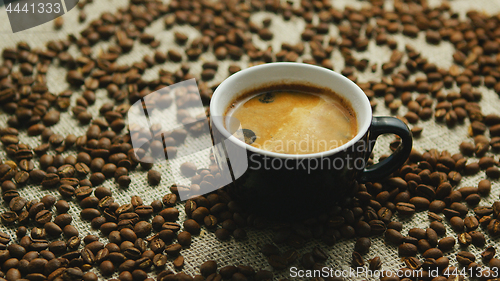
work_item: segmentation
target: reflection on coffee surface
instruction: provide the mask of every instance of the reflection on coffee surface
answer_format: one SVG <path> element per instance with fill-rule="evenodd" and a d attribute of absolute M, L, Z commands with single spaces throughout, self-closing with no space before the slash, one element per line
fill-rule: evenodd
<path fill-rule="evenodd" d="M 357 134 L 357 122 L 355 113 L 348 101 L 328 89 L 302 85 L 287 84 L 289 85 L 278 85 L 254 90 L 236 99 L 226 111 L 226 128 L 237 137 L 254 147 L 273 152 L 289 154 L 311 154 L 330 150 L 345 144 Z"/>

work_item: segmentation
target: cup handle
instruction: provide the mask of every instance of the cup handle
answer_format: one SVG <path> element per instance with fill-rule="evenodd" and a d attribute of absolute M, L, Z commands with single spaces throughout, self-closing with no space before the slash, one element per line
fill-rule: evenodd
<path fill-rule="evenodd" d="M 401 145 L 396 149 L 392 155 L 378 163 L 364 169 L 358 181 L 362 183 L 367 182 L 376 181 L 388 176 L 402 166 L 409 156 L 412 149 L 412 133 L 406 124 L 402 121 L 394 117 L 387 117 L 384 116 L 380 117 L 373 117 L 370 130 L 369 143 L 369 149 L 368 153 L 371 153 L 372 145 L 380 135 L 389 133 L 398 135 L 401 139 Z"/>

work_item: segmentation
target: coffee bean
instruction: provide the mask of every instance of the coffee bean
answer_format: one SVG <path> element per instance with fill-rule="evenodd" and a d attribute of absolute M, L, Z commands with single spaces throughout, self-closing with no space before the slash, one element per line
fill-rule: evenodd
<path fill-rule="evenodd" d="M 488 225 L 487 227 L 488 231 L 488 232 L 491 236 L 496 237 L 500 235 L 500 221 L 496 220 L 497 219 L 492 219 Z"/>
<path fill-rule="evenodd" d="M 68 202 L 64 200 L 58 200 L 55 205 L 56 209 L 59 213 L 66 213 L 70 208 Z"/>
<path fill-rule="evenodd" d="M 364 254 L 368 252 L 370 248 L 371 244 L 370 238 L 362 237 L 357 239 L 354 247 L 354 251 L 360 253 L 360 254 Z"/>
<path fill-rule="evenodd" d="M 191 233 L 192 234 L 199 234 L 200 230 L 200 226 L 196 221 L 192 219 L 189 219 L 184 222 L 184 226 L 185 230 Z"/>
<path fill-rule="evenodd" d="M 426 231 L 427 240 L 432 247 L 436 247 L 438 244 L 438 236 L 437 232 L 433 229 L 431 228 L 427 228 Z"/>
<path fill-rule="evenodd" d="M 154 186 L 159 184 L 161 181 L 161 174 L 157 171 L 153 170 L 149 170 L 147 175 L 149 184 Z"/>
<path fill-rule="evenodd" d="M 415 245 L 408 243 L 402 243 L 398 248 L 398 250 L 399 256 L 404 257 L 406 257 L 415 256 L 417 252 L 417 248 Z"/>
<path fill-rule="evenodd" d="M 177 196 L 176 195 L 171 193 L 172 194 L 167 194 L 163 197 L 162 202 L 166 207 L 173 207 L 175 204 L 177 200 Z M 194 201 L 188 201 L 185 203 L 188 204 L 188 202 L 190 202 L 194 203 Z M 186 213 L 188 213 L 188 210 L 186 210 Z M 192 210 L 189 212 L 192 213 Z"/>
<path fill-rule="evenodd" d="M 125 188 L 126 188 L 130 185 L 131 181 L 131 179 L 130 177 L 126 175 L 124 175 L 120 176 L 117 180 L 117 184 L 118 183 L 120 187 Z"/>
<path fill-rule="evenodd" d="M 181 53 L 175 50 L 169 50 L 167 53 L 169 59 L 174 62 L 180 62 L 182 60 L 182 56 Z"/>
<path fill-rule="evenodd" d="M 482 247 L 485 245 L 486 241 L 485 235 L 480 232 L 476 231 L 472 231 L 468 233 L 471 236 L 472 240 L 472 244 L 473 244 L 477 247 Z"/>
<path fill-rule="evenodd" d="M 464 224 L 468 231 L 474 230 L 478 228 L 479 226 L 479 220 L 478 222 L 477 218 L 469 216 L 464 219 Z"/>
<path fill-rule="evenodd" d="M 58 175 L 54 173 L 49 173 L 47 174 L 46 174 L 42 181 L 42 186 L 45 188 L 49 188 L 54 187 L 59 183 L 60 179 Z"/>
<path fill-rule="evenodd" d="M 52 217 L 52 213 L 50 211 L 46 210 L 41 210 L 43 211 L 38 212 L 35 217 L 35 220 L 37 223 L 42 225 L 51 221 Z"/>
<path fill-rule="evenodd" d="M 353 252 L 352 255 L 352 262 L 353 266 L 357 268 L 358 267 L 363 267 L 365 262 L 364 261 L 360 253 L 356 252 Z"/>
<path fill-rule="evenodd" d="M 463 231 L 464 227 L 464 221 L 459 217 L 455 217 L 457 216 L 450 218 L 450 224 L 452 227 L 456 232 L 460 232 Z"/>
<path fill-rule="evenodd" d="M 409 269 L 416 270 L 420 269 L 422 265 L 422 262 L 418 259 L 415 257 L 408 257 L 403 259 L 404 262 Z"/>
<path fill-rule="evenodd" d="M 425 239 L 426 237 L 426 230 L 418 228 L 413 228 L 408 231 L 408 235 L 414 237 L 418 239 Z"/>
<path fill-rule="evenodd" d="M 184 257 L 180 256 L 178 256 L 174 261 L 173 263 L 175 268 L 181 268 L 184 264 Z"/>
<path fill-rule="evenodd" d="M 224 228 L 220 228 L 215 231 L 215 235 L 219 240 L 224 241 L 229 239 L 230 238 L 230 234 L 228 230 Z"/>
<path fill-rule="evenodd" d="M 47 233 L 48 234 L 52 236 L 58 236 L 62 233 L 62 229 L 56 224 L 52 222 L 47 222 L 49 223 L 45 223 L 44 228 Z"/>
<path fill-rule="evenodd" d="M 184 231 L 180 233 L 179 233 L 177 237 L 179 244 L 181 244 L 183 246 L 189 246 L 191 243 L 191 234 L 189 232 L 185 231 Z"/>
<path fill-rule="evenodd" d="M 398 212 L 399 213 L 404 216 L 412 216 L 415 212 L 415 205 L 409 203 L 405 203 L 401 202 L 396 204 L 396 209 Z"/>
<path fill-rule="evenodd" d="M 443 254 L 440 249 L 436 248 L 431 248 L 427 250 L 421 255 L 425 258 L 428 259 L 430 258 L 437 259 L 443 256 Z"/>
<path fill-rule="evenodd" d="M 48 111 L 44 116 L 43 119 L 42 119 L 45 126 L 50 126 L 54 125 L 58 123 L 60 119 L 60 114 L 59 112 L 55 110 L 50 110 L 52 111 Z"/>
<path fill-rule="evenodd" d="M 268 261 L 271 266 L 275 269 L 279 270 L 281 269 L 285 269 L 287 265 L 287 261 L 285 257 L 277 255 L 272 255 L 268 257 Z"/>
<path fill-rule="evenodd" d="M 134 230 L 138 237 L 145 237 L 150 234 L 150 233 L 152 229 L 152 225 L 148 222 L 144 221 L 140 221 L 134 226 Z"/>
<path fill-rule="evenodd" d="M 385 233 L 385 240 L 396 245 L 399 245 L 403 240 L 404 236 L 398 231 L 394 229 L 387 229 L 387 231 Z"/>
<path fill-rule="evenodd" d="M 169 255 L 175 256 L 179 255 L 180 250 L 181 252 L 182 246 L 179 244 L 173 244 L 171 245 L 170 245 L 165 248 L 165 252 Z"/>
<path fill-rule="evenodd" d="M 9 206 L 12 211 L 17 212 L 21 211 L 25 206 L 27 202 L 27 200 L 21 197 L 15 197 L 9 202 Z"/>
<path fill-rule="evenodd" d="M 464 251 L 461 251 L 456 254 L 456 258 L 458 262 L 462 265 L 467 266 L 471 263 L 475 261 L 475 256 L 472 254 L 468 252 Z"/>
<path fill-rule="evenodd" d="M 205 277 L 207 277 L 212 274 L 216 272 L 217 268 L 217 263 L 214 261 L 212 259 L 201 264 L 200 269 L 200 273 Z"/>
<path fill-rule="evenodd" d="M 101 272 L 104 276 L 108 276 L 112 274 L 115 270 L 115 268 L 112 262 L 110 261 L 104 261 L 100 264 L 99 268 Z"/>
<path fill-rule="evenodd" d="M 209 210 L 205 207 L 198 207 L 192 212 L 191 216 L 195 221 L 199 222 L 203 221 L 205 217 L 209 214 Z"/>
<path fill-rule="evenodd" d="M 492 246 L 490 246 L 484 250 L 481 254 L 482 259 L 485 261 L 490 261 L 494 256 L 496 252 L 495 248 Z"/>
<path fill-rule="evenodd" d="M 195 164 L 188 162 L 186 162 L 182 164 L 180 168 L 181 169 L 181 173 L 187 177 L 189 177 L 193 176 L 196 172 L 197 168 Z"/>
<path fill-rule="evenodd" d="M 485 196 L 489 194 L 491 190 L 491 184 L 489 180 L 485 179 L 483 180 L 481 180 L 478 185 L 478 193 L 483 196 Z"/>

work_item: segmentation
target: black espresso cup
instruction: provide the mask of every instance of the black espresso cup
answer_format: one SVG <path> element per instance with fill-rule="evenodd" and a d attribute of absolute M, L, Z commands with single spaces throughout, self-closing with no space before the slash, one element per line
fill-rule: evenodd
<path fill-rule="evenodd" d="M 211 127 L 214 144 L 214 154 L 224 182 L 232 182 L 226 187 L 233 197 L 252 211 L 271 218 L 288 219 L 318 214 L 333 205 L 340 203 L 352 195 L 356 183 L 382 180 L 404 164 L 412 149 L 412 135 L 405 123 L 395 117 L 373 117 L 369 100 L 363 91 L 349 79 L 329 69 L 302 63 L 270 63 L 252 67 L 238 72 L 228 78 L 219 85 L 214 93 L 210 103 Z M 355 113 L 358 131 L 354 138 L 340 146 L 324 152 L 309 154 L 286 154 L 267 151 L 247 144 L 239 138 L 228 131 L 225 126 L 227 109 L 239 96 L 252 89 L 270 85 L 281 85 L 303 83 L 329 89 L 349 101 Z M 376 164 L 365 167 L 377 138 L 380 134 L 397 134 L 401 139 L 401 144 L 391 156 Z M 333 123 L 332 130 L 336 130 Z"/>

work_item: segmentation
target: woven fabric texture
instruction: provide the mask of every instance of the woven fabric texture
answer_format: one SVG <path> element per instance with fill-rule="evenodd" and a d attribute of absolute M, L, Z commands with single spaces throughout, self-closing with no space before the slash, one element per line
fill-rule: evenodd
<path fill-rule="evenodd" d="M 248 239 L 242 241 L 230 240 L 224 243 L 217 240 L 213 232 L 202 229 L 200 236 L 194 236 L 192 245 L 181 252 L 185 259 L 183 271 L 191 275 L 199 274 L 199 267 L 202 262 L 212 259 L 217 261 L 219 266 L 244 264 L 252 266 L 256 269 L 272 269 L 266 259 L 259 251 L 259 245 L 272 242 L 272 232 L 268 230 L 259 230 L 248 228 Z M 114 12 L 119 8 L 127 5 L 129 1 L 119 0 L 95 0 L 84 8 L 88 16 L 84 23 L 78 23 L 78 9 L 74 9 L 63 16 L 65 23 L 61 31 L 53 31 L 53 21 L 25 31 L 13 34 L 4 7 L 0 7 L 0 48 L 13 47 L 21 40 L 30 44 L 32 48 L 45 48 L 46 41 L 65 38 L 69 34 L 78 34 L 92 20 L 98 18 L 102 12 Z M 131 173 L 132 183 L 127 190 L 118 188 L 114 180 L 107 180 L 103 185 L 110 188 L 116 201 L 121 204 L 129 203 L 132 195 L 140 195 L 146 204 L 163 197 L 169 190 L 174 173 L 179 173 L 178 166 L 186 160 L 196 163 L 198 167 L 206 167 L 209 163 L 208 150 L 198 154 L 164 163 L 155 164 L 154 169 L 160 171 L 162 175 L 161 185 L 154 187 L 148 185 L 145 172 L 139 169 Z M 464 140 L 472 141 L 468 134 L 468 121 L 449 130 L 444 124 L 431 121 L 419 121 L 418 126 L 424 128 L 422 136 L 414 140 L 414 147 L 421 152 L 433 148 L 440 150 L 447 150 L 453 154 L 459 152 L 458 145 Z M 266 18 L 273 19 L 270 28 L 275 35 L 272 41 L 262 41 L 254 34 L 254 43 L 261 48 L 272 46 L 275 51 L 280 49 L 283 42 L 295 44 L 301 40 L 300 36 L 305 26 L 304 20 L 294 17 L 289 21 L 284 21 L 282 17 L 268 12 L 259 12 L 252 15 L 252 21 L 259 23 Z M 449 68 L 452 63 L 453 48 L 449 42 L 443 42 L 436 46 L 428 46 L 421 31 L 417 39 L 411 39 L 400 34 L 390 36 L 398 42 L 398 49 L 403 50 L 406 44 L 410 44 L 431 62 L 442 68 Z M 311 251 L 316 245 L 326 249 L 329 255 L 326 265 L 334 269 L 349 270 L 355 240 L 342 240 L 332 247 L 328 247 L 319 240 L 311 240 L 298 252 L 303 253 Z M 189 35 L 188 44 L 201 33 L 189 26 L 176 26 L 166 31 L 161 18 L 144 30 L 161 42 L 158 50 L 163 51 L 180 48 L 174 41 L 174 32 L 178 31 Z M 382 77 L 381 64 L 389 60 L 391 51 L 387 46 L 381 47 L 370 41 L 367 51 L 360 53 L 353 52 L 357 58 L 368 58 L 371 64 L 378 63 L 379 68 L 374 74 L 369 70 L 357 74 L 358 82 L 377 81 Z M 365 260 L 380 255 L 384 270 L 396 270 L 404 265 L 397 253 L 397 248 L 386 244 L 382 238 L 372 238 L 372 246 L 369 253 L 364 256 Z M 500 0 L 456 0 L 450 2 L 453 11 L 458 11 L 463 19 L 467 10 L 476 9 L 491 14 L 500 12 Z M 79 125 L 70 112 L 61 114 L 61 121 L 51 129 L 55 132 L 64 135 L 71 133 L 78 136 L 84 134 L 87 127 Z M 66 69 L 52 65 L 47 76 L 50 92 L 57 94 L 70 87 L 65 80 Z M 500 99 L 494 91 L 481 86 L 477 88 L 484 95 L 480 103 L 484 114 L 500 112 Z M 145 54 L 154 55 L 154 50 L 136 41 L 132 52 L 117 59 L 119 64 L 130 64 L 141 60 Z M 69 213 L 73 216 L 73 224 L 80 232 L 81 237 L 88 234 L 100 235 L 98 231 L 92 230 L 89 222 L 83 221 L 79 217 L 80 208 L 76 201 L 72 201 Z M 238 64 L 243 68 L 248 67 L 248 58 L 245 54 L 240 62 L 235 62 L 228 60 L 220 61 L 216 77 L 207 84 L 211 85 L 223 81 L 228 75 L 228 65 Z M 59 198 L 57 190 L 44 190 L 39 186 L 29 185 L 19 189 L 21 196 L 30 199 L 38 199 L 47 194 L 52 194 Z M 405 236 L 408 230 L 415 227 L 427 227 L 430 223 L 426 212 L 421 212 L 409 219 L 401 219 L 404 227 L 402 232 Z M 167 62 L 148 69 L 143 76 L 144 81 L 157 78 L 159 69 L 174 71 L 180 67 L 178 63 Z M 374 151 L 376 160 L 380 155 L 390 153 L 389 144 L 395 136 L 382 136 L 378 141 Z M 216 60 L 212 53 L 203 53 L 199 60 L 189 63 L 191 68 L 190 72 L 199 77 L 202 63 Z M 98 116 L 98 109 L 104 103 L 109 101 L 105 90 L 96 90 L 97 102 L 88 109 L 94 116 Z M 348 6 L 359 8 L 369 3 L 366 1 L 332 0 L 333 6 L 339 9 Z M 489 205 L 499 198 L 500 184 L 495 180 L 492 187 L 492 194 L 481 201 L 480 205 Z M 476 176 L 464 178 L 459 186 L 470 186 L 477 185 L 478 181 L 486 177 L 483 171 Z M 332 55 L 335 70 L 340 72 L 344 66 L 344 61 L 337 48 Z M 40 137 L 28 137 L 25 132 L 21 132 L 21 141 L 34 147 L 41 143 Z M 392 115 L 383 105 L 383 99 L 379 99 L 374 115 Z M 91 48 L 96 55 L 108 46 L 110 42 L 102 42 Z M 290 271 L 274 271 L 275 279 L 290 278 Z M 197 147 L 199 139 L 188 136 L 185 145 Z M 0 231 L 6 232 L 15 238 L 15 229 L 1 226 Z M 8 116 L 4 112 L 0 116 L 0 126 L 5 128 Z M 332 25 L 329 35 L 338 37 L 338 28 Z M 180 203 L 177 207 L 181 213 L 179 221 L 182 222 L 185 215 L 183 207 Z M 482 250 L 470 245 L 469 249 L 478 257 Z M 79 53 L 73 45 L 69 51 L 74 57 Z M 302 58 L 310 58 L 309 48 L 306 43 L 306 50 Z M 402 106 L 396 114 L 403 116 L 407 109 Z M 440 5 L 441 1 L 429 1 L 430 6 Z M 8 210 L 5 204 L 0 204 L 0 212 Z M 392 1 L 387 1 L 386 6 L 388 10 L 392 9 Z M 454 255 L 448 255 L 452 264 L 456 264 Z M 286 251 L 289 246 L 279 245 L 281 251 Z M 166 267 L 175 271 L 171 260 Z M 72 102 L 74 106 L 78 94 L 74 93 Z M 4 152 L 0 150 L 0 158 L 7 159 Z M 447 235 L 454 234 L 448 224 Z M 68 151 L 63 156 L 70 154 L 76 155 L 76 151 Z M 487 245 L 499 243 L 488 240 Z M 101 242 L 107 242 L 106 237 L 101 237 Z M 445 91 L 458 91 L 457 87 Z M 102 278 L 98 270 L 91 269 Z M 347 280 L 366 279 L 352 277 Z M 419 75 L 412 75 L 412 80 Z M 471 158 L 469 162 L 478 160 Z M 152 272 L 151 277 L 157 276 Z M 315 18 L 313 24 L 319 19 Z"/>

